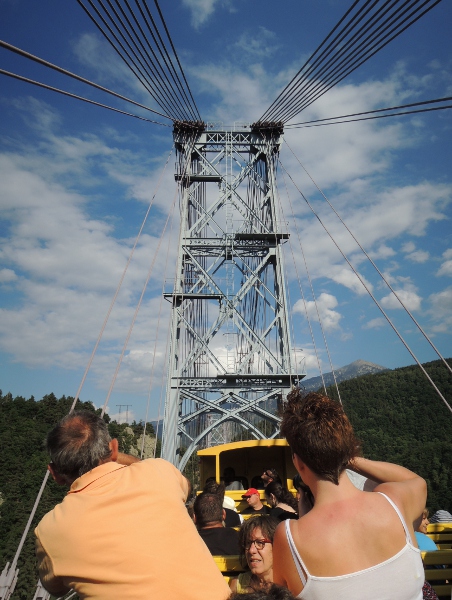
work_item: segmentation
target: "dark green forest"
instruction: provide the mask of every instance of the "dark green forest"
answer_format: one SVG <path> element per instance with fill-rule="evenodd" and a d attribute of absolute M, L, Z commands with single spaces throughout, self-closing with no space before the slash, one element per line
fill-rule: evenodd
<path fill-rule="evenodd" d="M 341 399 L 363 446 L 363 455 L 369 458 L 399 463 L 422 475 L 428 482 L 428 506 L 432 512 L 440 508 L 452 512 L 452 414 L 432 388 L 419 368 L 414 366 L 361 377 L 339 384 Z M 52 393 L 37 401 L 32 397 L 28 399 L 0 393 L 0 443 L 2 451 L 0 466 L 0 573 L 6 563 L 12 561 L 46 470 L 47 458 L 44 448 L 45 436 L 55 423 L 69 411 L 73 398 L 68 397 L 56 398 Z M 46 487 L 18 563 L 19 580 L 11 600 L 29 600 L 33 595 L 37 580 L 35 565 L 33 530 L 41 517 L 63 498 L 66 490 L 50 480 Z M 140 440 L 144 424 L 119 424 L 105 416 L 112 437 L 118 437 L 121 451 L 137 454 L 141 447 Z M 440 360 L 423 365 L 448 402 L 452 403 L 452 376 Z M 90 402 L 78 402 L 75 408 L 96 411 Z M 151 439 L 151 449 L 155 439 L 152 425 L 148 424 L 146 429 Z M 336 390 L 329 388 L 329 395 L 337 398 Z M 155 453 L 159 456 L 159 441 Z"/>

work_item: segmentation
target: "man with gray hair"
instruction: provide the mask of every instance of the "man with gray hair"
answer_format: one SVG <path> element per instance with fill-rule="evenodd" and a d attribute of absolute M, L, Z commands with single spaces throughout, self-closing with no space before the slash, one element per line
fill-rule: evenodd
<path fill-rule="evenodd" d="M 67 415 L 48 435 L 47 446 L 50 457 L 49 470 L 57 483 L 71 487 L 61 504 L 45 515 L 35 530 L 39 573 L 44 586 L 52 595 L 61 596 L 73 588 L 81 599 L 112 600 L 142 600 L 157 597 L 168 599 L 211 600 L 226 600 L 229 589 L 186 511 L 185 504 L 189 491 L 189 483 L 174 466 L 160 458 L 143 460 L 118 452 L 118 441 L 110 438 L 106 424 L 100 417 L 87 410 Z M 201 572 L 203 585 L 199 586 Z"/>

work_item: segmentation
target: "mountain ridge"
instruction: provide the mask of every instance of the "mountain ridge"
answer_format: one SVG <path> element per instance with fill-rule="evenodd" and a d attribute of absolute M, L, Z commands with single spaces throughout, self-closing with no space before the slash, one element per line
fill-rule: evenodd
<path fill-rule="evenodd" d="M 360 359 L 357 360 L 349 364 L 339 368 L 334 371 L 337 383 L 349 380 L 364 375 L 379 373 L 391 370 L 386 367 Z M 304 379 L 300 382 L 302 388 L 307 391 L 316 391 L 323 387 L 322 376 L 317 376 L 306 379 Z M 323 374 L 324 381 L 327 387 L 335 384 L 333 372 L 328 372 Z"/>

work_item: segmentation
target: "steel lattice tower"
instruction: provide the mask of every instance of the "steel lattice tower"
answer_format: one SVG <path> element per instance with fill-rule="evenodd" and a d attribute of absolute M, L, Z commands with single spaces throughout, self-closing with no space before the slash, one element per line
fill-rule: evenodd
<path fill-rule="evenodd" d="M 197 448 L 240 439 L 244 429 L 258 439 L 276 437 L 279 430 L 278 407 L 285 393 L 302 377 L 291 349 L 286 291 L 281 245 L 289 236 L 279 219 L 276 200 L 276 167 L 281 143 L 282 127 L 274 124 L 256 129 L 243 127 L 229 131 L 210 128 L 201 123 L 179 124 L 174 127 L 174 138 L 177 152 L 176 177 L 180 187 L 181 220 L 176 277 L 172 293 L 164 294 L 172 303 L 172 326 L 164 421 L 162 456 L 183 470 L 189 458 Z M 186 449 L 180 458 L 180 448 Z"/>

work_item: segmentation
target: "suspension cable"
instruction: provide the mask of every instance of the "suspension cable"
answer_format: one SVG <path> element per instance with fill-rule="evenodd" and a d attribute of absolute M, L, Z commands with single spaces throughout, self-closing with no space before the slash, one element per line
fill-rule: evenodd
<path fill-rule="evenodd" d="M 142 444 L 141 449 L 140 458 L 143 459 L 145 439 L 146 430 L 148 419 L 151 395 L 152 387 L 154 376 L 155 360 L 159 335 L 162 309 L 164 298 L 164 292 L 165 280 L 164 280 L 160 297 L 158 317 L 154 347 L 149 385 L 148 396 L 145 415 Z M 164 273 L 166 273 L 168 264 L 169 252 L 171 244 L 174 214 L 174 203 L 171 217 L 170 230 L 168 237 L 168 242 L 165 261 Z M 157 444 L 157 437 L 156 442 Z"/>
<path fill-rule="evenodd" d="M 0 40 L 0 46 L 4 48 L 52 69 L 89 85 L 139 107 L 163 117 L 171 120 L 171 117 L 157 111 L 106 88 L 87 79 L 73 73 L 56 65 L 38 57 L 10 44 L 4 41 Z M 7 74 L 7 72 L 2 71 L 3 74 Z M 24 80 L 28 81 L 27 79 L 23 78 Z"/>
<path fill-rule="evenodd" d="M 126 274 L 129 267 L 142 232 L 148 217 L 156 195 L 159 189 L 170 158 L 172 154 L 172 150 L 171 150 L 162 171 L 152 198 L 132 248 L 126 265 L 124 269 L 106 315 L 100 331 L 83 376 L 69 413 L 73 411 L 82 389 L 101 340 L 110 316 L 123 283 Z"/>
<path fill-rule="evenodd" d="M 322 191 L 288 144 L 287 145 L 288 147 L 297 161 L 316 187 L 345 228 L 381 278 L 407 313 L 411 319 L 435 352 L 450 372 L 452 373 L 452 367 L 447 362 L 436 347 L 405 304 L 375 263 L 349 228 L 338 213 L 330 201 Z"/>
<path fill-rule="evenodd" d="M 87 0 L 121 49 L 121 52 L 106 32 L 98 22 L 95 17 L 82 2 L 82 0 L 76 0 L 80 5 L 106 39 L 147 91 L 158 104 L 162 108 L 171 114 L 174 111 L 165 98 L 161 94 L 154 83 L 147 77 L 141 68 L 124 46 L 98 9 L 91 0 Z M 134 50 L 131 48 L 129 43 L 120 32 L 121 36 L 132 53 L 137 59 L 140 62 Z M 122 52 L 127 56 L 127 60 L 122 53 Z M 173 115 L 171 118 L 174 119 Z"/>
<path fill-rule="evenodd" d="M 269 120 L 286 122 L 321 96 L 384 47 L 438 4 L 441 0 L 408 0 L 402 3 L 398 0 L 388 0 L 367 18 L 367 16 L 379 2 L 374 1 L 370 7 L 368 0 L 353 13 L 359 2 L 354 3 L 333 30 L 316 50 L 261 118 L 260 121 Z M 331 41 L 329 41 L 332 35 L 345 20 L 346 22 Z M 360 24 L 366 15 L 367 20 Z"/>
<path fill-rule="evenodd" d="M 316 310 L 319 323 L 323 339 L 335 385 L 341 405 L 342 401 L 335 374 L 335 370 L 332 361 L 326 336 L 320 315 L 317 300 L 309 270 L 297 222 L 296 220 L 292 202 L 288 190 L 286 179 L 284 176 L 284 181 L 286 189 L 286 193 L 288 198 L 294 225 L 297 235 L 298 241 L 302 254 L 303 260 Z M 310 330 L 313 341 L 325 395 L 327 395 L 325 380 L 322 370 L 320 366 L 320 361 L 317 352 L 316 345 L 311 325 L 308 314 L 306 301 L 303 292 L 302 295 L 306 316 L 308 320 Z M 299 280 L 300 290 L 301 288 L 301 283 Z M 291 244 L 290 239 L 289 240 L 289 244 Z"/>
<path fill-rule="evenodd" d="M 100 107 L 147 122 L 167 127 L 171 127 L 168 124 L 148 119 L 144 117 L 123 111 L 119 109 L 88 99 L 42 83 L 4 70 L 0 68 L 0 74 L 8 76 L 27 83 L 30 83 L 39 87 L 53 91 L 72 98 L 77 99 L 96 106 Z"/>
<path fill-rule="evenodd" d="M 297 126 L 319 123 L 328 124 L 336 124 L 334 123 L 326 123 L 340 119 L 351 119 L 348 121 L 339 121 L 342 123 L 355 121 L 352 117 L 365 115 L 369 115 L 393 110 L 397 110 L 410 107 L 423 106 L 428 104 L 451 101 L 452 97 L 446 97 L 442 98 L 413 103 L 397 106 L 350 114 L 333 117 L 318 119 L 285 125 L 285 129 L 292 128 L 298 128 Z M 425 112 L 423 111 L 408 111 L 410 112 L 395 113 L 392 115 L 383 115 L 386 116 L 396 116 L 399 114 L 411 114 L 417 112 Z M 444 108 L 452 108 L 452 104 L 444 107 L 435 107 L 434 109 L 438 110 Z M 355 119 L 360 120 L 362 119 Z"/>
<path fill-rule="evenodd" d="M 376 305 L 398 337 L 422 371 L 432 386 L 450 411 L 452 414 L 452 408 L 442 394 L 415 355 L 409 346 L 390 319 L 361 276 L 354 267 L 348 258 L 337 243 L 306 197 L 301 191 L 291 176 L 287 171 L 281 161 L 279 161 L 282 167 L 302 197 L 313 214 L 317 219 L 322 227 L 330 238 L 356 276 Z"/>

